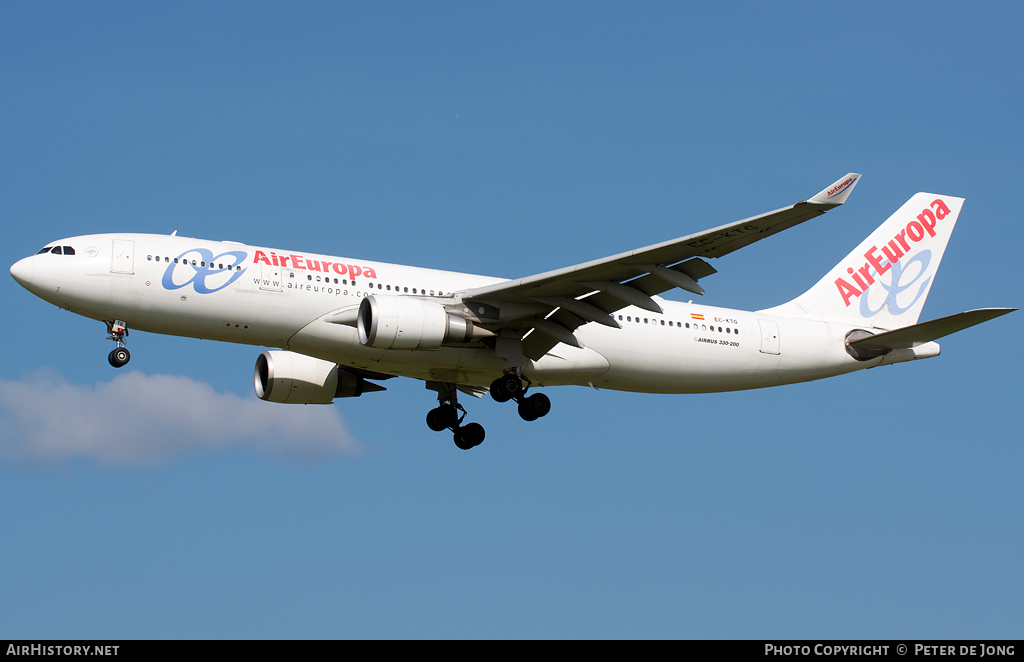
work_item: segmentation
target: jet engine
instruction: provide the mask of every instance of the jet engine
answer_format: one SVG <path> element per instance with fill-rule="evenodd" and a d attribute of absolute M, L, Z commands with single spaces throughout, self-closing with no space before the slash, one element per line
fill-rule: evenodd
<path fill-rule="evenodd" d="M 254 383 L 257 396 L 264 401 L 280 403 L 307 404 L 329 404 L 336 398 L 357 397 L 366 392 L 385 390 L 382 386 L 365 380 L 362 376 L 347 371 L 331 362 L 287 351 L 266 351 L 257 358 L 254 373 Z"/>
<path fill-rule="evenodd" d="M 476 326 L 471 321 L 451 314 L 440 304 L 409 297 L 369 296 L 361 301 L 356 325 L 360 342 L 365 345 L 380 349 L 430 350 L 439 349 L 443 343 L 467 343 L 476 339 L 493 336 L 493 332 Z"/>

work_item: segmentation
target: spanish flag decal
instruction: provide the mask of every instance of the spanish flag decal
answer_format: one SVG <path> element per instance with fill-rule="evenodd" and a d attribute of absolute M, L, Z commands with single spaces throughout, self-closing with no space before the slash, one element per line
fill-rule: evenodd
<path fill-rule="evenodd" d="M 701 314 L 691 313 L 691 319 L 698 320 L 703 320 L 705 319 L 703 314 Z"/>

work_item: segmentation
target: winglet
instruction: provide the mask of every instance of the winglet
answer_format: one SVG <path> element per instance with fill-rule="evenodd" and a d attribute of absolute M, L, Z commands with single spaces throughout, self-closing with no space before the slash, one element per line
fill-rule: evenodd
<path fill-rule="evenodd" d="M 862 174 L 854 173 L 848 173 L 828 187 L 806 201 L 810 203 L 834 205 L 837 206 L 843 204 L 856 185 Z"/>

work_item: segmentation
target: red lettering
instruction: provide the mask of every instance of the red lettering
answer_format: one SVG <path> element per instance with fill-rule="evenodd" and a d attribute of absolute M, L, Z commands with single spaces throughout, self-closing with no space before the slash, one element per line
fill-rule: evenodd
<path fill-rule="evenodd" d="M 323 268 L 322 270 L 327 273 L 329 270 L 328 268 L 331 263 L 332 265 L 332 263 L 324 261 L 320 262 Z"/>
<path fill-rule="evenodd" d="M 354 265 L 349 264 L 348 268 L 350 276 L 354 278 L 361 275 L 362 271 L 361 267 Z"/>
<path fill-rule="evenodd" d="M 302 257 L 293 254 L 289 257 L 291 257 L 294 268 L 298 269 L 302 269 L 306 268 Z"/>
<path fill-rule="evenodd" d="M 283 267 L 288 267 L 287 263 L 290 258 L 287 256 L 280 256 L 279 261 L 280 259 L 280 266 Z"/>
<path fill-rule="evenodd" d="M 932 202 L 930 206 L 934 208 L 936 217 L 940 220 L 944 219 L 950 212 L 949 208 L 946 205 L 941 199 L 937 199 Z"/>
<path fill-rule="evenodd" d="M 319 262 L 315 260 L 311 260 L 307 259 L 305 263 L 308 270 L 313 271 L 319 271 L 321 270 Z"/>
<path fill-rule="evenodd" d="M 850 303 L 851 297 L 859 297 L 862 293 L 841 277 L 836 279 L 835 283 L 844 301 L 844 304 L 848 307 Z"/>
<path fill-rule="evenodd" d="M 342 264 L 335 263 L 333 265 L 333 269 L 337 274 L 342 276 L 346 275 L 347 271 L 346 266 Z"/>
<path fill-rule="evenodd" d="M 904 254 L 899 247 L 894 239 L 887 244 L 889 245 L 884 245 L 881 250 L 891 265 L 897 263 Z"/>
<path fill-rule="evenodd" d="M 262 262 L 270 267 L 271 263 L 267 256 L 262 251 L 256 250 L 253 262 L 256 263 Z"/>
<path fill-rule="evenodd" d="M 852 277 L 857 284 L 862 290 L 866 290 L 868 286 L 864 282 L 860 277 L 858 273 L 854 272 L 853 268 L 848 268 L 848 273 L 852 275 Z"/>
<path fill-rule="evenodd" d="M 879 249 L 875 246 L 872 246 L 871 248 L 864 256 L 870 265 L 873 266 L 878 275 L 884 274 L 890 267 L 890 263 L 883 264 L 880 258 L 873 253 Z"/>
<path fill-rule="evenodd" d="M 274 266 L 280 266 L 279 262 L 278 257 L 275 253 L 271 253 L 271 257 Z"/>
<path fill-rule="evenodd" d="M 904 252 L 909 252 L 910 248 L 909 243 L 905 240 L 904 235 L 906 235 L 906 228 L 899 233 L 899 234 L 894 237 L 894 240 L 898 241 Z"/>
<path fill-rule="evenodd" d="M 363 269 L 363 275 L 368 278 L 377 278 L 375 272 L 376 271 L 372 268 L 367 267 Z"/>
<path fill-rule="evenodd" d="M 864 266 L 858 269 L 858 272 L 862 274 L 867 281 L 869 286 L 875 282 L 873 277 L 871 275 L 869 267 L 866 263 Z"/>
<path fill-rule="evenodd" d="M 911 221 L 906 228 L 906 232 L 908 237 L 915 242 L 919 242 L 924 236 L 924 230 L 918 221 Z"/>
<path fill-rule="evenodd" d="M 929 209 L 925 209 L 917 218 L 928 232 L 929 236 L 934 237 L 935 233 L 934 229 L 936 224 L 936 218 Z M 946 214 L 942 214 L 939 218 L 944 218 Z M 949 213 L 947 208 L 945 213 Z"/>

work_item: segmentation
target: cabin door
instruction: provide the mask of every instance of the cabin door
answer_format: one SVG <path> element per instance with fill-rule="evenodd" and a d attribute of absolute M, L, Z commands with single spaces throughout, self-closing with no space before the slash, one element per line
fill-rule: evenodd
<path fill-rule="evenodd" d="M 780 354 L 780 343 L 778 326 L 775 321 L 765 320 L 759 320 L 761 336 L 761 352 L 769 354 Z"/>

